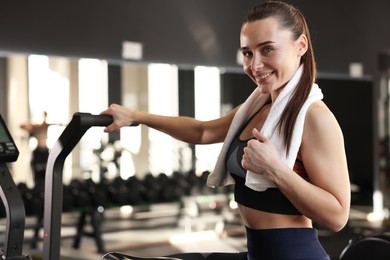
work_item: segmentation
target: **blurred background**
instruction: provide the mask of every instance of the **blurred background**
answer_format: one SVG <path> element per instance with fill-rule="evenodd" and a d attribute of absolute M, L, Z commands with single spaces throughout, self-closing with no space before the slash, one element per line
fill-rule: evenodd
<path fill-rule="evenodd" d="M 41 245 L 42 180 L 45 168 L 45 160 L 35 159 L 50 150 L 76 111 L 98 114 L 113 102 L 157 114 L 192 116 L 204 120 L 216 118 L 243 102 L 256 86 L 242 72 L 239 51 L 239 35 L 243 17 L 259 1 L 207 0 L 142 0 L 81 1 L 71 0 L 61 2 L 13 0 L 0 3 L 0 111 L 20 151 L 19 160 L 9 165 L 26 202 L 28 217 L 26 250 L 39 250 Z M 64 163 L 64 183 L 69 199 L 64 204 L 64 236 L 69 243 L 64 242 L 62 253 L 80 260 L 80 254 L 95 256 L 110 249 L 147 255 L 159 255 L 178 251 L 205 250 L 225 251 L 245 250 L 244 230 L 238 219 L 230 188 L 215 191 L 204 187 L 205 177 L 213 167 L 221 145 L 194 146 L 177 141 L 163 134 L 143 126 L 124 128 L 108 135 L 99 127 L 90 129 Z M 311 32 L 318 68 L 318 82 L 325 95 L 324 100 L 332 110 L 343 129 L 352 186 L 352 206 L 349 223 L 343 232 L 334 234 L 318 226 L 321 239 L 332 256 L 338 257 L 350 239 L 362 235 L 388 232 L 389 182 L 390 173 L 389 158 L 390 24 L 390 2 L 386 0 L 368 1 L 321 1 L 297 0 L 287 2 L 297 6 L 306 16 Z M 209 231 L 216 246 L 210 249 L 197 237 L 200 248 L 171 249 L 172 236 L 181 233 L 195 235 Z M 83 237 L 85 241 L 88 254 L 81 253 L 77 241 Z M 97 231 L 94 220 L 103 231 L 88 236 L 85 227 Z M 156 242 L 155 230 L 164 236 Z M 98 200 L 93 188 L 102 191 Z M 27 129 L 27 124 L 39 130 Z"/>

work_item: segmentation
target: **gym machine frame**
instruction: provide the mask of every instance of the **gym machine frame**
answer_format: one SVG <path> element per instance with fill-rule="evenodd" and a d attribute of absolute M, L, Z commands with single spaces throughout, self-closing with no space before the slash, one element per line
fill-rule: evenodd
<path fill-rule="evenodd" d="M 6 220 L 7 218 L 3 252 L 0 252 L 0 258 L 8 260 L 31 259 L 27 256 L 22 256 L 25 222 L 25 209 L 23 200 L 16 186 L 6 163 L 16 161 L 19 155 L 19 152 L 0 114 L 0 196 L 3 203 L 6 214 Z"/>
<path fill-rule="evenodd" d="M 45 180 L 44 207 L 44 227 L 43 250 L 43 260 L 55 260 L 60 259 L 61 222 L 62 207 L 63 201 L 63 169 L 64 161 L 88 129 L 94 126 L 106 126 L 112 123 L 112 117 L 108 115 L 93 115 L 89 113 L 75 113 L 72 119 L 52 148 L 48 157 Z"/>

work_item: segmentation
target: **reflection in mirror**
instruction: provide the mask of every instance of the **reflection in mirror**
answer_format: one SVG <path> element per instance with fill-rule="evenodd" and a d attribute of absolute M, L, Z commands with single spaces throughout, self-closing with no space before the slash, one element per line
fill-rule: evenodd
<path fill-rule="evenodd" d="M 198 174 L 204 171 L 211 171 L 220 149 L 220 144 L 203 146 L 197 146 L 194 160 L 192 148 L 187 144 L 176 140 L 155 130 L 141 126 L 121 129 L 120 139 L 109 144 L 108 135 L 103 132 L 103 128 L 91 128 L 83 137 L 79 146 L 74 149 L 71 156 L 67 158 L 64 171 L 64 183 L 68 183 L 75 178 L 90 178 L 96 181 L 100 181 L 102 177 L 110 179 L 120 176 L 125 179 L 135 175 L 142 178 L 144 174 L 151 173 L 155 175 L 163 172 L 169 175 L 175 171 L 185 172 L 195 169 Z M 37 120 L 44 110 L 48 113 L 48 122 L 59 124 L 51 126 L 47 140 L 49 149 L 56 141 L 74 112 L 84 112 L 98 114 L 108 106 L 109 88 L 108 84 L 109 80 L 108 64 L 105 60 L 89 59 L 81 59 L 73 60 L 65 58 L 40 55 L 29 55 L 28 60 L 28 119 Z M 169 64 L 121 64 L 121 90 L 122 104 L 131 108 L 146 111 L 157 114 L 175 116 L 179 115 L 178 78 L 178 66 Z M 216 67 L 194 67 L 194 104 L 195 117 L 202 120 L 210 120 L 219 117 L 221 113 L 220 71 Z"/>
<path fill-rule="evenodd" d="M 147 173 L 159 174 L 163 172 L 169 175 L 175 171 L 187 172 L 194 169 L 199 173 L 212 169 L 220 148 L 220 144 L 196 147 L 194 152 L 188 144 L 176 140 L 156 131 L 142 126 L 131 128 L 121 128 L 120 140 L 112 144 L 108 144 L 108 135 L 103 133 L 103 128 L 92 128 L 85 135 L 78 146 L 67 159 L 64 169 L 64 183 L 68 183 L 74 178 L 91 178 L 97 182 L 103 177 L 113 178 L 119 176 L 125 179 L 136 174 L 140 177 Z M 48 130 L 47 143 L 48 149 L 52 147 L 75 112 L 83 112 L 98 114 L 108 106 L 108 97 L 109 93 L 108 82 L 108 61 L 93 59 L 73 59 L 41 55 L 30 55 L 25 57 L 27 75 L 20 75 L 20 70 L 18 78 L 26 77 L 27 85 L 17 84 L 17 90 L 12 91 L 20 94 L 16 97 L 8 99 L 9 104 L 15 104 L 24 97 L 20 93 L 25 92 L 26 106 L 19 111 L 21 122 L 15 120 L 14 124 L 18 125 L 23 121 L 37 122 L 42 120 L 42 111 L 47 112 L 47 120 L 51 125 Z M 178 79 L 178 69 L 177 65 L 161 64 L 121 64 L 121 88 L 122 104 L 131 108 L 158 114 L 175 116 L 179 114 Z M 193 107 L 196 118 L 203 120 L 215 119 L 221 115 L 220 71 L 217 67 L 193 67 L 194 75 L 193 84 L 195 91 L 193 96 L 194 102 L 188 105 Z M 28 138 L 28 143 L 24 150 L 23 169 L 29 168 L 32 151 L 36 145 L 32 139 Z M 21 181 L 31 182 L 31 173 L 20 170 L 14 173 L 19 176 Z M 106 163 L 102 170 L 102 160 Z M 20 138 L 25 141 L 25 136 Z"/>
<path fill-rule="evenodd" d="M 199 173 L 212 169 L 221 145 L 196 146 L 196 166 L 193 162 L 191 147 L 187 144 L 174 139 L 158 131 L 141 127 L 143 128 L 121 128 L 121 143 L 125 150 L 126 161 L 122 161 L 121 176 L 125 178 L 137 174 L 151 173 L 155 175 L 163 172 L 168 175 L 175 171 L 185 172 L 194 169 Z M 150 112 L 156 114 L 171 116 L 179 116 L 178 83 L 178 69 L 176 65 L 162 64 L 137 65 L 124 63 L 122 73 L 122 99 L 123 105 L 131 108 Z M 220 116 L 220 76 L 218 68 L 202 67 L 195 67 L 195 104 L 196 118 L 203 120 L 215 119 Z"/>
<path fill-rule="evenodd" d="M 72 113 L 77 112 L 84 112 L 94 114 L 98 114 L 108 106 L 108 65 L 106 61 L 94 59 L 79 59 L 78 64 L 78 109 Z M 88 130 L 80 141 L 79 149 L 79 154 L 75 160 L 79 161 L 79 166 L 76 166 L 74 170 L 73 176 L 78 176 L 82 174 L 84 178 L 92 178 L 94 181 L 99 182 L 101 177 L 99 160 L 102 159 L 95 153 L 102 148 L 102 146 L 107 144 L 108 140 L 108 135 L 103 133 L 103 127 L 93 127 Z M 117 175 L 118 171 L 115 167 L 107 167 L 108 173 L 110 175 Z"/>
<path fill-rule="evenodd" d="M 221 96 L 220 73 L 219 69 L 214 67 L 207 67 L 199 66 L 195 68 L 195 117 L 200 120 L 212 120 L 221 117 Z M 195 150 L 196 158 L 196 168 L 197 172 L 210 171 L 213 169 L 221 147 L 221 144 L 213 144 L 209 145 L 198 145 Z"/>
<path fill-rule="evenodd" d="M 148 113 L 170 116 L 178 116 L 178 72 L 176 66 L 165 64 L 150 64 L 148 67 Z M 180 146 L 179 142 L 163 133 L 153 129 L 149 129 L 148 137 L 149 143 L 149 171 L 153 174 L 165 173 L 170 175 L 173 171 L 178 169 L 178 153 Z"/>

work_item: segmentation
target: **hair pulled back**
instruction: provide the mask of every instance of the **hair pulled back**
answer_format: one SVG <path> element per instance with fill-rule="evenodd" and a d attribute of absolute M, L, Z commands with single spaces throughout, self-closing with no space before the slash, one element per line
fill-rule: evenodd
<path fill-rule="evenodd" d="M 298 9 L 287 3 L 276 1 L 265 1 L 253 7 L 249 12 L 247 16 L 244 20 L 244 24 L 272 17 L 277 19 L 280 29 L 288 30 L 292 32 L 292 36 L 294 41 L 298 39 L 302 35 L 306 35 L 308 43 L 308 48 L 305 54 L 301 58 L 300 64 L 303 64 L 303 74 L 289 101 L 284 110 L 278 123 L 278 129 L 282 136 L 285 147 L 288 155 L 296 119 L 300 110 L 310 93 L 312 86 L 316 78 L 316 67 L 313 48 L 307 23 L 302 13 Z"/>

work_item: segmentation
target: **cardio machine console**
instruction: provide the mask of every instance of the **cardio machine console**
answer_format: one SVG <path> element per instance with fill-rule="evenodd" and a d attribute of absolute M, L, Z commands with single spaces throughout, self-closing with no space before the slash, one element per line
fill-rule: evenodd
<path fill-rule="evenodd" d="M 19 152 L 7 127 L 0 113 L 0 163 L 11 162 L 13 162 L 17 160 L 19 153 Z"/>

